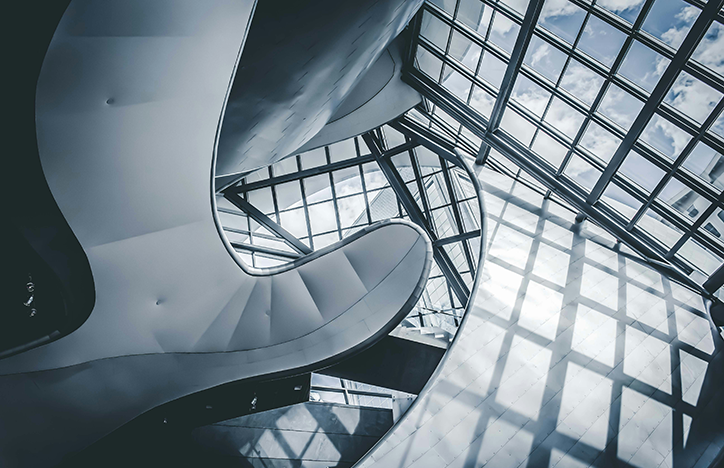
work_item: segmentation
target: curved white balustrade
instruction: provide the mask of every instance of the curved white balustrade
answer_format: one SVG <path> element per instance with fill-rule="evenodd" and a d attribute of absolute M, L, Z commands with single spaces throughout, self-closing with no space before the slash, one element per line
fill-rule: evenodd
<path fill-rule="evenodd" d="M 287 266 L 266 270 L 244 270 L 217 226 L 212 188 L 215 144 L 228 90 L 252 14 L 255 2 L 226 0 L 171 2 L 74 0 L 64 15 L 52 41 L 38 81 L 36 107 L 38 143 L 44 172 L 54 197 L 88 257 L 96 286 L 96 303 L 90 318 L 76 331 L 56 341 L 0 361 L 0 466 L 52 465 L 146 411 L 174 399 L 227 382 L 253 377 L 287 375 L 322 367 L 383 337 L 402 319 L 420 297 L 433 257 L 430 241 L 418 227 L 398 220 L 378 224 Z"/>

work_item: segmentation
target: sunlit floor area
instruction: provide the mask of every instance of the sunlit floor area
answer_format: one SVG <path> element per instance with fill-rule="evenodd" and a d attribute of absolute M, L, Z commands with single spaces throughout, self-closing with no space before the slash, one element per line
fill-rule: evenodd
<path fill-rule="evenodd" d="M 724 447 L 724 364 L 721 352 L 724 344 L 708 320 L 701 297 L 643 264 L 635 255 L 589 221 L 575 224 L 575 214 L 512 179 L 486 169 L 478 175 L 485 185 L 488 216 L 488 251 L 483 281 L 474 307 L 434 387 L 417 402 L 406 419 L 373 452 L 362 466 L 467 467 L 573 467 L 586 466 L 679 467 L 708 466 Z"/>

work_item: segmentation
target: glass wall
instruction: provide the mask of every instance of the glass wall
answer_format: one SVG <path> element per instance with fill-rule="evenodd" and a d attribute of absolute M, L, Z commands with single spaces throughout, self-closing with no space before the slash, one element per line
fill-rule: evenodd
<path fill-rule="evenodd" d="M 528 151 L 522 154 L 549 172 L 613 220 L 700 283 L 720 265 L 724 256 L 724 218 L 722 200 L 724 164 L 724 17 L 720 11 L 707 20 L 705 35 L 692 49 L 676 54 L 706 4 L 698 1 L 670 0 L 585 1 L 545 0 L 520 67 L 510 84 L 502 82 L 529 3 L 525 0 L 428 0 L 421 13 L 419 34 L 415 42 L 414 67 L 435 83 L 445 94 L 463 104 L 467 112 L 485 126 L 489 120 L 500 90 L 512 85 L 497 134 L 503 134 Z M 675 79 L 650 114 L 642 112 L 668 66 Z M 618 150 L 624 158 L 610 180 L 600 178 Z M 622 143 L 631 130 L 636 137 L 630 145 Z M 445 113 L 430 104 L 428 111 L 441 117 Z M 604 188 L 599 196 L 590 192 L 598 185 Z"/>

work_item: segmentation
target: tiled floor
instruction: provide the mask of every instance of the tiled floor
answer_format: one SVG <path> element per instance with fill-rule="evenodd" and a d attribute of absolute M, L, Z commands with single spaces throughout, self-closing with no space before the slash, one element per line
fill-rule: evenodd
<path fill-rule="evenodd" d="M 363 466 L 388 467 L 577 467 L 582 466 L 707 467 L 724 447 L 724 345 L 707 318 L 701 298 L 636 260 L 635 256 L 590 222 L 574 225 L 574 214 L 508 178 L 484 169 L 479 177 L 485 182 L 488 214 L 488 251 L 483 280 L 473 311 L 435 386 L 415 405 L 405 420 L 373 452 Z"/>

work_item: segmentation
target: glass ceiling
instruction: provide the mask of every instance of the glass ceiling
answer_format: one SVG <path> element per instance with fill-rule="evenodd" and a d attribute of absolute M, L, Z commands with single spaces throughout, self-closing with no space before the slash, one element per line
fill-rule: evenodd
<path fill-rule="evenodd" d="M 501 161 L 501 154 L 525 167 L 541 182 L 627 243 L 656 263 L 669 264 L 700 285 L 722 264 L 724 257 L 724 219 L 722 191 L 724 184 L 724 23 L 721 0 L 706 2 L 695 0 L 531 0 L 428 0 L 413 24 L 415 31 L 404 79 L 426 96 L 425 105 L 412 114 L 420 121 L 479 148 L 478 161 Z"/>
<path fill-rule="evenodd" d="M 249 266 L 264 268 L 291 262 L 312 251 L 326 247 L 375 222 L 393 218 L 409 219 L 403 195 L 399 195 L 389 180 L 390 173 L 405 185 L 412 201 L 424 218 L 430 237 L 434 240 L 435 260 L 423 296 L 400 326 L 407 328 L 424 328 L 434 332 L 447 344 L 456 332 L 473 283 L 479 251 L 480 222 L 477 195 L 467 172 L 440 157 L 428 148 L 419 145 L 387 125 L 365 136 L 379 142 L 383 157 L 376 157 L 362 137 L 357 137 L 291 157 L 247 175 L 234 185 L 217 195 L 217 212 L 227 238 L 242 260 Z"/>

